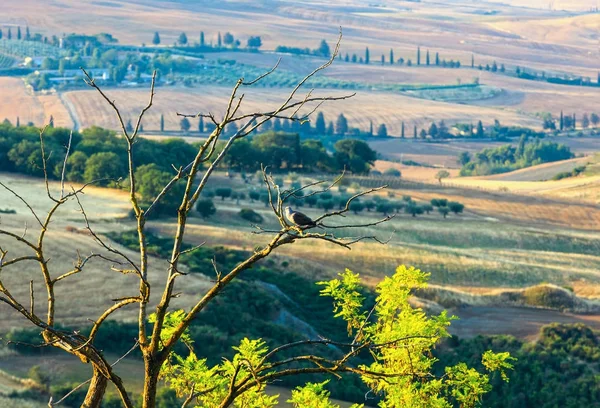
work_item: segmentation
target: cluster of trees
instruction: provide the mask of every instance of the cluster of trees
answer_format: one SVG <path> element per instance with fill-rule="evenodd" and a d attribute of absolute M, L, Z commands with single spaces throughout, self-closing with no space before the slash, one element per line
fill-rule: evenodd
<path fill-rule="evenodd" d="M 527 136 L 522 136 L 517 146 L 510 145 L 510 144 L 492 148 L 487 148 L 477 153 L 472 158 L 468 153 L 462 152 L 459 158 L 459 162 L 463 165 L 460 172 L 461 176 L 482 175 L 497 174 L 544 163 L 569 159 L 575 157 L 568 147 L 563 144 L 551 142 L 543 142 L 537 139 L 528 143 Z"/>
<path fill-rule="evenodd" d="M 318 112 L 314 121 L 304 121 L 304 122 L 288 120 L 277 118 L 267 122 L 259 128 L 261 132 L 277 132 L 296 133 L 303 137 L 309 137 L 313 136 L 319 139 L 325 139 L 326 136 L 329 141 L 334 137 L 342 137 L 365 138 L 374 136 L 379 137 L 389 137 L 386 123 L 379 124 L 376 130 L 372 121 L 370 123 L 369 129 L 365 131 L 355 127 L 350 126 L 349 122 L 345 115 L 341 113 L 337 116 L 335 122 L 332 120 L 326 121 L 324 114 L 322 112 Z M 198 133 L 211 133 L 214 129 L 214 125 L 210 123 L 206 123 L 202 117 L 199 117 L 197 124 Z M 180 130 L 187 133 L 192 129 L 196 127 L 187 117 L 180 120 Z M 238 130 L 237 125 L 231 123 L 225 130 L 225 134 L 233 134 Z M 161 114 L 160 125 L 160 130 L 165 131 L 164 117 Z"/>
<path fill-rule="evenodd" d="M 596 82 L 593 82 L 590 77 L 585 77 L 565 74 L 564 76 L 547 76 L 545 72 L 541 72 L 517 66 L 515 72 L 516 76 L 519 78 L 528 80 L 543 81 L 550 83 L 556 84 L 576 86 L 589 86 L 596 87 L 600 86 L 600 71 Z"/>
<path fill-rule="evenodd" d="M 406 195 L 399 200 L 394 199 L 395 194 L 391 193 L 389 198 L 375 196 L 371 199 L 356 199 L 351 202 L 349 208 L 355 215 L 364 212 L 373 212 L 380 213 L 385 216 L 403 211 L 413 217 L 424 214 L 428 214 L 437 210 L 445 219 L 450 212 L 458 215 L 463 212 L 465 207 L 462 203 L 450 201 L 442 198 L 433 200 L 429 203 L 416 201 Z M 213 190 L 206 190 L 203 194 L 203 199 L 198 201 L 196 208 L 197 213 L 204 218 L 208 218 L 217 212 L 213 200 L 219 197 L 222 202 L 226 199 L 235 200 L 239 204 L 240 200 L 247 200 L 252 203 L 261 201 L 267 208 L 269 205 L 269 197 L 267 193 L 252 189 L 247 193 L 234 190 L 230 187 L 219 187 Z M 343 209 L 348 201 L 353 196 L 344 188 L 340 188 L 339 194 L 328 192 L 312 196 L 310 190 L 305 194 L 301 191 L 297 197 L 289 200 L 289 204 L 295 207 L 319 208 L 326 212 L 335 209 Z M 277 185 L 284 187 L 284 179 L 276 179 Z M 292 188 L 298 188 L 299 184 L 292 182 Z"/>
<path fill-rule="evenodd" d="M 343 139 L 335 143 L 333 155 L 328 153 L 321 141 L 310 139 L 301 142 L 299 134 L 273 131 L 268 132 L 254 136 L 249 140 L 238 140 L 232 147 L 230 153 L 224 160 L 227 166 L 238 171 L 255 171 L 258 162 L 274 170 L 293 170 L 335 172 L 345 168 L 353 173 L 366 175 L 376 159 L 376 153 L 363 141 L 352 139 Z"/>
<path fill-rule="evenodd" d="M 544 129 L 551 130 L 573 130 L 577 128 L 578 122 L 576 113 L 570 114 L 565 114 L 561 110 L 559 118 L 555 118 L 551 113 L 547 113 L 542 114 L 543 124 Z M 591 126 L 595 128 L 600 124 L 600 116 L 596 113 L 592 113 L 588 115 L 588 113 L 584 113 L 581 119 L 579 126 L 581 128 L 586 129 Z"/>
<path fill-rule="evenodd" d="M 443 347 L 436 349 L 435 354 L 439 359 L 442 367 L 453 362 L 462 361 L 477 367 L 476 355 L 482 350 L 509 351 L 516 359 L 514 366 L 515 370 L 508 383 L 502 383 L 499 378 L 491 378 L 492 391 L 483 398 L 482 406 L 493 408 L 537 407 L 544 408 L 560 407 L 569 408 L 600 406 L 600 384 L 597 380 L 597 369 L 600 362 L 600 340 L 599 333 L 582 324 L 571 325 L 554 323 L 541 328 L 539 338 L 533 343 L 522 341 L 510 336 L 478 336 L 471 339 L 461 339 L 454 337 L 448 340 Z"/>
<path fill-rule="evenodd" d="M 216 43 L 213 43 L 212 39 L 207 42 L 205 34 L 202 30 L 199 35 L 199 41 L 192 43 L 190 42 L 186 33 L 182 32 L 179 36 L 176 42 L 178 46 L 198 48 L 202 50 L 221 50 L 225 48 L 235 49 L 239 49 L 242 44 L 240 39 L 236 38 L 231 32 L 227 32 L 223 35 L 218 31 Z M 251 36 L 247 38 L 246 48 L 253 50 L 258 50 L 262 45 L 262 41 L 260 36 Z M 161 45 L 161 39 L 160 34 L 158 31 L 154 33 L 152 40 L 152 44 L 156 46 Z"/>
<path fill-rule="evenodd" d="M 279 45 L 275 48 L 275 52 L 286 53 L 297 55 L 313 55 L 328 58 L 331 56 L 331 49 L 326 40 L 322 40 L 317 48 L 315 49 L 295 47 L 289 46 Z"/>
<path fill-rule="evenodd" d="M 330 155 L 319 140 L 306 140 L 301 142 L 298 134 L 271 131 L 266 133 L 237 141 L 224 161 L 223 166 L 238 171 L 256 171 L 260 162 L 274 171 L 285 170 L 337 172 L 343 169 L 358 174 L 367 174 L 376 159 L 376 153 L 363 141 L 351 139 L 340 140 L 334 146 L 334 153 Z M 116 186 L 119 180 L 127 174 L 125 141 L 113 132 L 93 126 L 80 132 L 73 132 L 70 153 L 66 168 L 66 180 L 76 182 L 93 182 L 102 186 Z M 171 163 L 187 163 L 192 161 L 197 151 L 196 146 L 177 138 L 159 142 L 140 138 L 135 145 L 136 155 L 136 176 L 139 192 L 143 200 L 149 202 L 155 198 L 172 177 Z M 17 127 L 4 122 L 0 127 L 0 170 L 39 176 L 43 175 L 40 147 L 39 129 L 29 126 Z M 44 140 L 46 152 L 54 152 L 48 157 L 49 178 L 60 178 L 62 170 L 62 156 L 68 143 L 70 130 L 59 128 L 48 128 Z M 177 184 L 162 201 L 157 213 L 176 207 L 184 184 Z"/>
<path fill-rule="evenodd" d="M 450 129 L 443 120 L 436 122 L 432 122 L 428 129 L 421 129 L 420 133 L 415 126 L 415 137 L 424 139 L 428 138 L 435 139 L 444 139 L 454 137 L 483 138 L 487 138 L 504 140 L 516 138 L 520 137 L 524 135 L 528 138 L 542 138 L 546 136 L 543 132 L 538 132 L 532 129 L 518 126 L 506 126 L 501 124 L 498 120 L 494 120 L 493 126 L 484 127 L 483 123 L 480 119 L 475 126 L 472 122 L 468 124 L 462 123 L 457 123 Z M 401 137 L 405 137 L 403 131 Z M 404 122 L 401 127 L 404 129 Z"/>
<path fill-rule="evenodd" d="M 98 74 L 98 80 L 110 84 L 118 84 L 127 78 L 133 81 L 139 81 L 144 73 L 149 81 L 152 72 L 157 71 L 158 78 L 173 72 L 189 73 L 197 69 L 197 63 L 181 57 L 174 57 L 168 52 L 152 54 L 141 54 L 132 52 L 124 54 L 113 48 L 105 49 L 101 47 L 85 47 L 78 51 L 68 50 L 66 57 L 47 57 L 42 60 L 41 66 L 42 72 L 30 74 L 25 80 L 36 90 L 47 89 L 55 85 L 49 80 L 57 74 L 65 77 L 68 70 L 76 70 L 76 74 L 70 75 L 77 77 L 81 75 L 79 71 L 80 67 L 87 69 L 103 69 L 107 74 L 106 78 Z M 84 86 L 83 80 L 78 85 Z"/>
<path fill-rule="evenodd" d="M 387 64 L 391 65 L 398 64 L 396 65 L 417 66 L 435 66 L 447 68 L 461 68 L 461 62 L 452 60 L 441 59 L 438 51 L 432 55 L 428 49 L 422 58 L 421 48 L 417 47 L 416 56 L 415 60 L 408 58 L 400 57 L 396 59 L 394 54 L 394 50 L 390 49 L 389 54 L 386 58 L 386 54 L 381 54 L 380 61 L 381 65 Z M 340 54 L 339 58 L 346 62 L 365 64 L 370 64 L 372 61 L 371 52 L 368 46 L 366 48 L 363 56 L 359 56 L 355 53 L 350 56 L 347 52 L 342 58 L 342 54 Z"/>
<path fill-rule="evenodd" d="M 500 72 L 504 73 L 506 70 L 504 64 L 501 64 L 499 68 L 495 60 L 492 64 L 493 65 L 487 64 L 484 66 L 480 64 L 478 65 L 477 69 L 482 70 L 484 70 L 492 72 Z M 474 68 L 474 61 L 472 58 L 472 68 Z"/>
<path fill-rule="evenodd" d="M 43 42 L 45 44 L 51 43 L 58 46 L 59 42 L 58 37 L 54 36 L 50 39 L 42 34 L 38 33 L 31 34 L 30 30 L 28 26 L 25 27 L 25 33 L 23 34 L 20 26 L 16 26 L 16 34 L 13 34 L 13 27 L 6 28 L 6 35 L 3 28 L 0 28 L 0 39 L 5 39 L 10 40 L 15 39 L 17 40 Z"/>

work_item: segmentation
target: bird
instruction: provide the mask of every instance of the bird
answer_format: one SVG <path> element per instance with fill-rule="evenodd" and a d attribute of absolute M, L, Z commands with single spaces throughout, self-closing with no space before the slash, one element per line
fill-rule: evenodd
<path fill-rule="evenodd" d="M 285 216 L 289 222 L 299 227 L 303 228 L 312 227 L 316 227 L 318 226 L 311 218 L 304 214 L 300 212 L 292 210 L 291 206 L 287 206 L 285 209 Z"/>

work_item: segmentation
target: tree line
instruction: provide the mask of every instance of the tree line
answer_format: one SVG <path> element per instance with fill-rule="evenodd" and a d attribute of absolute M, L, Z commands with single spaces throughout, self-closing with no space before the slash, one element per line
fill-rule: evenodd
<path fill-rule="evenodd" d="M 206 51 L 219 51 L 225 49 L 239 49 L 242 44 L 241 40 L 228 31 L 222 35 L 220 31 L 218 32 L 216 42 L 211 39 L 207 41 L 204 31 L 200 31 L 199 37 L 197 42 L 193 42 L 189 40 L 187 35 L 185 32 L 181 32 L 178 37 L 175 45 L 183 47 L 192 47 Z M 260 36 L 250 35 L 246 41 L 246 48 L 252 50 L 258 50 L 262 45 L 262 40 Z M 157 47 L 162 42 L 160 34 L 157 30 L 152 37 L 152 44 Z"/>
<path fill-rule="evenodd" d="M 460 173 L 461 176 L 489 175 L 507 172 L 544 163 L 569 159 L 575 157 L 570 149 L 563 144 L 552 142 L 543 142 L 538 139 L 532 141 L 528 141 L 526 136 L 522 136 L 519 141 L 518 145 L 514 146 L 509 144 L 492 148 L 487 148 L 477 153 L 473 157 L 467 152 L 462 152 L 459 156 L 459 162 L 462 166 Z"/>

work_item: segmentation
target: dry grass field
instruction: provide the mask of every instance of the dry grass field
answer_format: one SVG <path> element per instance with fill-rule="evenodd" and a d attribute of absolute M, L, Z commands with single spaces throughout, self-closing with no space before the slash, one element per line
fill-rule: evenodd
<path fill-rule="evenodd" d="M 113 263 L 99 259 L 92 259 L 81 274 L 64 281 L 56 286 L 57 298 L 64 300 L 57 303 L 57 318 L 67 324 L 84 324 L 91 318 L 96 318 L 104 309 L 112 304 L 111 299 L 135 295 L 139 289 L 135 276 L 123 276 L 110 270 Z M 102 250 L 84 230 L 85 224 L 76 202 L 70 202 L 57 215 L 48 233 L 48 240 L 45 246 L 46 256 L 51 258 L 50 267 L 54 277 L 67 272 L 73 267 L 78 251 L 84 256 Z M 132 228 L 115 222 L 116 218 L 126 215 L 128 200 L 125 192 L 99 188 L 89 188 L 81 199 L 94 229 L 100 233 Z M 39 229 L 34 219 L 23 204 L 2 189 L 0 209 L 15 209 L 18 214 L 2 214 L 2 227 L 21 235 L 27 226 L 26 237 L 33 239 Z M 18 271 L 14 268 L 3 271 L 3 281 L 15 297 L 24 301 L 29 298 L 28 282 L 33 278 L 35 293 L 44 293 L 43 283 L 36 263 L 30 262 L 27 267 L 22 263 Z M 34 179 L 2 174 L 0 180 L 27 198 L 34 209 L 42 216 L 49 207 L 49 200 L 45 194 L 42 180 Z M 2 304 L 1 309 L 0 332 L 24 324 L 22 317 Z M 185 293 L 192 295 L 206 288 L 208 283 L 198 274 L 186 278 L 185 287 L 179 288 Z M 4 248 L 11 248 L 10 257 L 15 257 L 27 254 L 26 247 L 13 244 L 12 240 L 4 236 L 0 236 L 0 245 Z M 151 263 L 150 274 L 156 282 L 167 268 L 167 263 L 153 259 Z M 123 311 L 119 318 L 126 320 L 135 316 L 138 312 L 132 307 Z M 193 300 L 186 296 L 186 301 L 181 302 L 179 306 L 186 306 Z M 126 254 L 135 260 L 136 253 L 125 250 Z M 52 188 L 57 189 L 58 185 L 53 183 Z"/>

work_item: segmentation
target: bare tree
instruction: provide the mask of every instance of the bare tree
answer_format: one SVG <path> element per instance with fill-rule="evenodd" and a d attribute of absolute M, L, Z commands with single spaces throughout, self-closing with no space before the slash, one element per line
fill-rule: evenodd
<path fill-rule="evenodd" d="M 0 279 L 0 301 L 7 304 L 40 329 L 46 345 L 56 347 L 76 356 L 93 368 L 93 378 L 79 386 L 88 388 L 83 407 L 99 407 L 109 382 L 116 386 L 124 406 L 130 408 L 133 404 L 125 386 L 112 367 L 123 358 L 111 364 L 93 342 L 107 319 L 126 306 L 138 304 L 138 337 L 127 354 L 139 347 L 143 356 L 145 371 L 142 398 L 144 408 L 154 407 L 160 371 L 176 344 L 197 315 L 240 274 L 271 254 L 276 248 L 306 239 L 318 239 L 350 249 L 353 244 L 368 239 L 385 243 L 374 236 L 355 236 L 339 235 L 330 231 L 347 231 L 351 228 L 372 226 L 388 221 L 390 216 L 368 224 L 352 224 L 324 225 L 325 221 L 343 217 L 354 200 L 377 191 L 384 187 L 364 191 L 350 198 L 343 209 L 321 215 L 315 222 L 326 228 L 322 233 L 289 224 L 283 214 L 284 203 L 307 188 L 322 185 L 324 181 L 317 181 L 293 190 L 281 191 L 267 171 L 263 168 L 263 180 L 268 191 L 270 207 L 280 223 L 280 230 L 267 230 L 257 227 L 256 234 L 270 234 L 270 241 L 226 273 L 219 272 L 213 286 L 201 296 L 176 326 L 165 330 L 165 319 L 170 309 L 176 281 L 184 276 L 179 267 L 189 215 L 207 183 L 234 143 L 246 137 L 273 118 L 304 122 L 325 102 L 343 100 L 354 96 L 313 96 L 313 89 L 298 98 L 300 90 L 312 77 L 332 64 L 339 52 L 339 39 L 330 59 L 303 78 L 275 108 L 259 112 L 240 114 L 244 95 L 241 90 L 256 84 L 278 69 L 279 62 L 269 71 L 250 81 L 239 79 L 234 87 L 220 120 L 213 113 L 177 114 L 182 117 L 200 117 L 212 121 L 215 128 L 199 148 L 193 161 L 178 167 L 172 179 L 149 206 L 143 209 L 138 197 L 133 146 L 137 142 L 143 116 L 154 104 L 156 72 L 153 77 L 148 104 L 142 109 L 133 128 L 127 126 L 117 105 L 85 70 L 86 83 L 98 92 L 114 111 L 127 146 L 129 198 L 135 218 L 139 243 L 139 258 L 135 260 L 114 247 L 92 228 L 80 197 L 87 185 L 65 192 L 65 168 L 70 148 L 69 142 L 63 166 L 60 195 L 53 194 L 48 181 L 47 155 L 44 149 L 44 128 L 40 133 L 42 162 L 45 176 L 47 197 L 54 204 L 44 217 L 40 217 L 27 200 L 5 184 L 0 185 L 22 202 L 35 218 L 39 228 L 35 240 L 6 229 L 0 229 L 0 233 L 27 247 L 31 254 L 9 258 L 10 249 L 0 248 L 0 272 L 30 260 L 37 263 L 46 289 L 47 306 L 36 309 L 36 295 L 31 282 L 30 299 L 17 299 Z M 92 258 L 101 258 L 113 263 L 113 270 L 125 274 L 135 273 L 139 281 L 138 295 L 118 299 L 94 320 L 89 334 L 58 329 L 55 314 L 55 286 L 82 272 Z M 151 291 L 158 287 L 158 282 L 148 282 L 147 219 L 164 196 L 179 182 L 186 184 L 177 213 L 177 222 L 173 247 L 164 276 L 164 289 L 155 310 L 151 332 L 147 330 Z M 51 269 L 44 245 L 53 218 L 65 203 L 73 200 L 79 206 L 88 232 L 98 244 L 99 252 L 77 258 L 73 269 L 61 274 Z M 271 364 L 268 371 L 256 370 L 254 378 L 247 378 L 240 382 L 233 378 L 229 392 L 220 406 L 229 406 L 235 398 L 254 386 L 276 378 L 304 372 L 326 372 L 347 371 L 370 374 L 348 364 L 348 360 L 373 344 L 354 342 L 345 346 L 350 350 L 337 362 L 314 356 L 298 356 L 294 361 L 314 362 L 314 367 L 307 369 L 284 369 L 274 372 Z M 224 147 L 217 153 L 216 144 L 224 138 L 224 128 L 233 123 L 239 123 L 238 130 L 225 140 Z M 271 352 L 270 356 L 302 344 L 323 344 L 332 342 L 322 339 L 285 345 Z M 315 195 L 328 191 L 338 182 L 339 178 L 332 184 L 309 195 Z M 57 401 L 50 399 L 49 406 L 55 406 L 64 400 L 64 396 Z M 191 392 L 188 403 L 202 391 Z M 282 368 L 292 361 L 277 364 Z"/>

